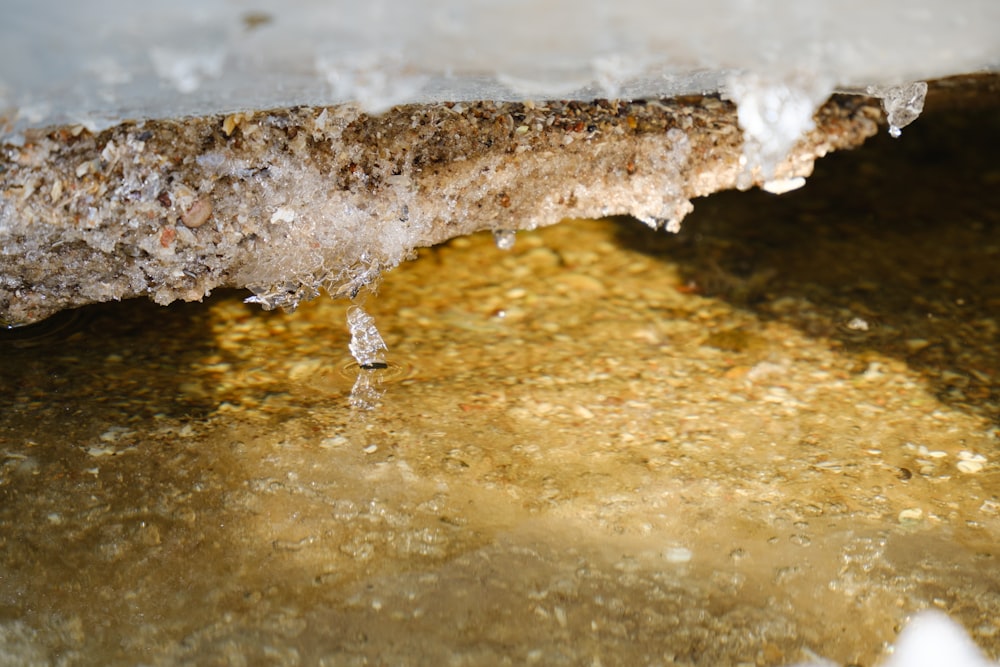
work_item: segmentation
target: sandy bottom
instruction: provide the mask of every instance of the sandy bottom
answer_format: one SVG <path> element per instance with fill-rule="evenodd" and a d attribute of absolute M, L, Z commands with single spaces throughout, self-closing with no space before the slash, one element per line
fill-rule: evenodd
<path fill-rule="evenodd" d="M 317 299 L 293 314 L 263 313 L 234 294 L 164 309 L 142 302 L 97 306 L 4 337 L 0 380 L 0 665 L 294 665 L 780 665 L 822 656 L 844 664 L 873 665 L 885 652 L 905 618 L 919 609 L 938 608 L 957 618 L 991 657 L 1000 655 L 1000 173 L 1000 124 L 995 113 L 924 117 L 895 142 L 884 136 L 858 152 L 826 158 L 805 189 L 790 194 L 734 193 L 699 201 L 680 235 L 655 234 L 632 220 L 576 221 L 518 236 L 513 250 L 499 251 L 489 235 L 454 241 L 387 275 L 379 293 L 364 300 L 390 347 L 388 369 L 359 373 L 347 349 L 346 304 Z"/>

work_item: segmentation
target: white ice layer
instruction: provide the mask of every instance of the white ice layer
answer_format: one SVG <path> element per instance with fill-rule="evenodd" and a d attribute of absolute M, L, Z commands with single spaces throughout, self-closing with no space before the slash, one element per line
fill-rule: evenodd
<path fill-rule="evenodd" d="M 1 131 L 43 124 L 78 122 L 98 128 L 125 118 L 193 115 L 304 104 L 331 104 L 354 101 L 376 110 L 396 103 L 472 99 L 646 97 L 722 90 L 734 70 L 764 75 L 779 82 L 800 71 L 845 90 L 1000 68 L 1000 4 L 994 0 L 911 0 L 905 3 L 862 0 L 703 0 L 693 3 L 682 0 L 376 0 L 253 0 L 172 0 L 163 4 L 122 0 L 5 0 L 0 7 L 0 98 Z"/>

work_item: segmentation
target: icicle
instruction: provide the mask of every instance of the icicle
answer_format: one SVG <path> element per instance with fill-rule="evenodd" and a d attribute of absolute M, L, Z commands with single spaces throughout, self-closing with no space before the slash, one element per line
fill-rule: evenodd
<path fill-rule="evenodd" d="M 743 168 L 736 185 L 741 189 L 747 189 L 753 184 L 756 171 L 766 181 L 772 180 L 779 164 L 804 134 L 815 127 L 813 116 L 818 106 L 828 98 L 833 89 L 831 82 L 824 76 L 802 73 L 780 77 L 772 77 L 751 73 L 739 73 L 730 77 L 727 83 L 727 95 L 737 103 L 738 122 L 744 133 L 744 144 L 741 162 Z"/>
<path fill-rule="evenodd" d="M 768 180 L 759 187 L 764 190 L 773 194 L 783 194 L 804 187 L 806 180 L 803 176 L 789 178 Z"/>
<path fill-rule="evenodd" d="M 927 82 L 914 82 L 896 86 L 869 86 L 866 92 L 870 95 L 881 98 L 883 107 L 889 124 L 889 133 L 894 138 L 898 138 L 901 134 L 901 129 L 914 121 L 922 112 L 928 87 Z"/>
<path fill-rule="evenodd" d="M 349 330 L 351 334 L 351 340 L 349 344 L 350 352 L 362 369 L 367 370 L 387 367 L 384 356 L 387 347 L 384 341 L 375 325 L 373 317 L 365 312 L 360 306 L 353 306 L 348 310 L 347 317 Z"/>

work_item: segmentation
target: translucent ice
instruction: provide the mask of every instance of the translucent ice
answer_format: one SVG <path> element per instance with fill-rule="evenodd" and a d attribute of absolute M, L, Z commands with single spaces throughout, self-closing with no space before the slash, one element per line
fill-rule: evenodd
<path fill-rule="evenodd" d="M 334 98 L 354 100 L 372 112 L 382 111 L 396 104 L 403 103 L 415 96 L 425 85 L 428 77 L 416 73 L 406 65 L 406 58 L 399 51 L 356 51 L 318 57 L 315 64 L 317 72 L 323 76 L 331 87 Z"/>
<path fill-rule="evenodd" d="M 347 318 L 351 339 L 349 345 L 350 352 L 362 369 L 371 369 L 384 368 L 386 364 L 384 356 L 387 347 L 374 322 L 374 318 L 363 310 L 360 306 L 352 306 L 348 311 Z"/>
<path fill-rule="evenodd" d="M 201 52 L 190 52 L 186 50 L 176 50 L 161 48 L 152 48 L 150 56 L 157 74 L 163 79 L 171 83 L 181 94 L 189 94 L 195 92 L 206 78 L 214 79 L 221 75 L 226 52 L 220 49 L 212 49 Z M 119 72 L 117 77 L 122 78 L 128 75 L 127 72 Z"/>
<path fill-rule="evenodd" d="M 889 124 L 889 132 L 892 137 L 897 138 L 901 135 L 901 129 L 914 121 L 922 112 L 928 87 L 927 82 L 915 82 L 897 86 L 868 86 L 867 93 L 881 99 Z"/>
<path fill-rule="evenodd" d="M 516 237 L 516 231 L 503 229 L 501 230 L 495 230 L 493 233 L 494 241 L 498 249 L 508 251 L 514 248 Z"/>

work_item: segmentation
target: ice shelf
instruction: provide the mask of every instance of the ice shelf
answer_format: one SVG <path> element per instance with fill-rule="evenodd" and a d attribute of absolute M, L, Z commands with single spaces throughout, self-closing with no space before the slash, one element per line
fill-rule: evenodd
<path fill-rule="evenodd" d="M 870 85 L 889 86 L 1000 67 L 1000 4 L 990 0 L 914 0 L 907 2 L 747 0 L 660 1 L 494 0 L 310 0 L 235 2 L 228 0 L 175 0 L 169 3 L 137 3 L 126 0 L 92 0 L 75 4 L 54 0 L 7 0 L 0 11 L 0 114 L 6 114 L 10 129 L 80 123 L 96 131 L 126 119 L 206 115 L 256 109 L 357 102 L 374 111 L 397 104 L 479 100 L 572 99 L 661 97 L 723 90 L 735 71 L 764 75 L 775 81 L 807 74 L 838 88 L 863 90 Z"/>
<path fill-rule="evenodd" d="M 986 0 L 893 3 L 709 0 L 697 4 L 635 0 L 616 2 L 449 0 L 348 2 L 344 0 L 261 0 L 240 8 L 226 0 L 180 0 L 165 4 L 8 0 L 0 26 L 0 243 L 0 323 L 26 324 L 73 305 L 147 294 L 159 303 L 200 298 L 217 286 L 247 286 L 262 306 L 291 308 L 325 288 L 336 295 L 353 294 L 421 246 L 480 229 L 498 230 L 501 248 L 513 240 L 512 233 L 571 217 L 625 213 L 675 232 L 694 198 L 721 189 L 758 185 L 776 194 L 801 187 L 814 159 L 833 149 L 856 145 L 873 131 L 867 103 L 822 105 L 834 91 L 861 92 L 881 99 L 894 136 L 920 113 L 927 78 L 1000 67 L 1000 4 Z M 676 101 L 642 105 L 638 99 Z"/>

